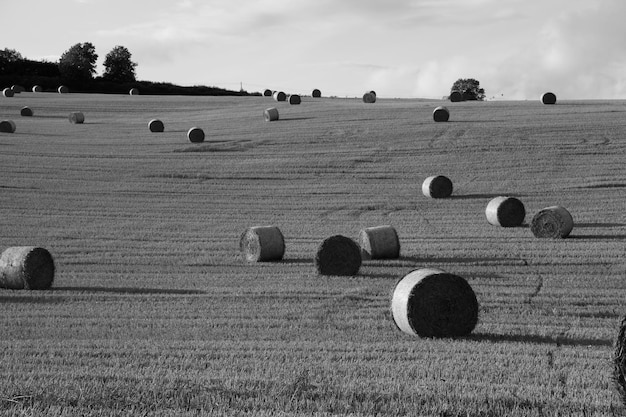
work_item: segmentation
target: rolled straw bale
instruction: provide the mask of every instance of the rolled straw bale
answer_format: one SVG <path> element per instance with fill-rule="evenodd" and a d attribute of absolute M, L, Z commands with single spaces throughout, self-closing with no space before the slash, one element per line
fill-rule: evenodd
<path fill-rule="evenodd" d="M 138 89 L 136 88 L 131 88 L 129 91 L 129 95 L 139 95 L 140 93 Z"/>
<path fill-rule="evenodd" d="M 157 119 L 153 119 L 149 121 L 148 126 L 150 131 L 153 132 L 164 132 L 164 124 L 161 120 Z"/>
<path fill-rule="evenodd" d="M 301 104 L 301 98 L 299 95 L 295 94 L 291 94 L 290 96 L 289 94 L 288 100 L 289 104 L 293 105 L 297 105 Z"/>
<path fill-rule="evenodd" d="M 43 91 L 42 87 L 38 85 L 34 85 L 32 88 L 32 92 L 37 92 L 35 93 L 41 92 Z"/>
<path fill-rule="evenodd" d="M 24 92 L 25 92 L 25 88 L 23 86 L 19 85 L 14 85 L 10 88 L 14 91 L 14 93 L 18 94 Z"/>
<path fill-rule="evenodd" d="M 273 93 L 273 97 L 275 101 L 286 101 L 287 96 L 286 95 L 284 92 L 280 91 L 276 91 Z"/>
<path fill-rule="evenodd" d="M 20 115 L 23 116 L 28 117 L 33 116 L 34 113 L 33 112 L 31 108 L 27 106 L 24 106 L 20 111 Z"/>
<path fill-rule="evenodd" d="M 321 96 L 321 91 L 318 89 L 314 89 L 312 92 L 312 97 L 315 98 L 320 98 Z"/>
<path fill-rule="evenodd" d="M 0 122 L 0 132 L 5 133 L 14 133 L 16 129 L 16 125 L 13 121 L 9 120 L 5 120 Z"/>
<path fill-rule="evenodd" d="M 325 239 L 319 246 L 315 258 L 315 264 L 318 273 L 322 275 L 353 276 L 358 273 L 362 262 L 361 254 L 359 245 L 350 238 L 340 235 L 335 235 Z"/>
<path fill-rule="evenodd" d="M 264 110 L 264 118 L 266 122 L 275 121 L 279 119 L 279 113 L 277 109 L 273 107 Z"/>
<path fill-rule="evenodd" d="M 371 94 L 376 97 L 377 96 L 376 91 L 372 90 L 371 91 L 370 89 L 369 94 Z"/>
<path fill-rule="evenodd" d="M 626 405 L 626 315 L 622 319 L 619 329 L 618 335 L 614 345 L 614 351 L 612 359 L 613 363 L 613 372 L 612 376 L 613 382 L 621 398 L 623 404 Z"/>
<path fill-rule="evenodd" d="M 248 229 L 242 234 L 240 241 L 240 249 L 246 261 L 253 262 L 277 261 L 283 258 L 285 250 L 285 244 L 283 235 L 279 228 L 275 226 L 256 226 Z"/>
<path fill-rule="evenodd" d="M 83 113 L 81 112 L 71 112 L 69 115 L 69 119 L 70 123 L 76 124 L 80 124 L 84 123 L 85 118 Z"/>
<path fill-rule="evenodd" d="M 273 94 L 272 90 L 268 89 L 265 89 L 263 93 L 263 96 L 267 97 L 271 97 Z"/>
<path fill-rule="evenodd" d="M 524 205 L 519 199 L 512 197 L 501 196 L 493 199 L 487 205 L 485 213 L 489 223 L 496 226 L 507 227 L 515 227 L 521 225 L 525 218 L 526 213 Z"/>
<path fill-rule="evenodd" d="M 398 282 L 393 292 L 391 303 L 392 315 L 395 323 L 400 330 L 405 333 L 422 337 L 458 337 L 470 334 L 478 322 L 478 303 L 474 291 L 464 278 L 436 269 L 419 269 L 411 272 Z"/>
<path fill-rule="evenodd" d="M 555 94 L 551 92 L 546 92 L 541 96 L 541 100 L 543 104 L 547 105 L 552 104 L 556 104 L 557 99 Z"/>
<path fill-rule="evenodd" d="M 447 122 L 449 119 L 450 115 L 449 111 L 446 107 L 442 106 L 439 106 L 434 109 L 433 114 L 433 118 L 435 122 Z"/>
<path fill-rule="evenodd" d="M 21 247 L 11 247 L 6 249 L 0 257 L 0 287 L 11 289 L 20 289 L 43 290 L 51 287 L 54 277 L 55 268 L 53 259 L 49 251 L 40 247 L 25 246 Z"/>
<path fill-rule="evenodd" d="M 533 218 L 531 224 L 531 230 L 535 237 L 542 238 L 566 238 L 572 231 L 574 224 L 571 214 L 564 208 L 560 206 L 552 206 L 540 210 Z"/>
<path fill-rule="evenodd" d="M 450 93 L 449 100 L 452 102 L 459 102 L 463 101 L 463 96 L 461 92 L 457 91 L 454 91 Z"/>
<path fill-rule="evenodd" d="M 4 88 L 2 92 L 3 96 L 9 98 L 14 96 L 14 91 L 10 88 Z"/>
<path fill-rule="evenodd" d="M 452 193 L 453 189 L 453 185 L 450 179 L 442 175 L 436 176 L 431 176 L 425 179 L 422 185 L 422 192 L 425 196 L 433 198 L 444 198 L 449 197 Z"/>
<path fill-rule="evenodd" d="M 386 225 L 367 228 L 360 231 L 359 238 L 359 242 L 361 249 L 361 254 L 363 259 L 397 259 L 400 255 L 400 242 L 396 230 L 391 226 Z"/>
<path fill-rule="evenodd" d="M 205 134 L 204 132 L 201 128 L 195 127 L 191 127 L 187 133 L 187 136 L 190 141 L 194 143 L 199 143 L 203 142 L 205 138 Z"/>
<path fill-rule="evenodd" d="M 69 88 L 66 86 L 64 85 L 60 85 L 57 90 L 59 94 L 65 94 L 69 93 Z"/>
<path fill-rule="evenodd" d="M 366 103 L 375 103 L 376 101 L 376 95 L 371 93 L 372 92 L 368 92 L 363 95 L 363 102 Z"/>

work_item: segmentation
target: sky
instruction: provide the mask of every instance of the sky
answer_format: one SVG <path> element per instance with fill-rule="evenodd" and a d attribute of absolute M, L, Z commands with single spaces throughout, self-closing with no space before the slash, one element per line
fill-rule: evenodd
<path fill-rule="evenodd" d="M 92 42 L 99 56 L 97 72 L 102 75 L 104 56 L 117 45 L 128 47 L 136 66 L 137 79 L 186 85 L 205 85 L 237 90 L 242 86 L 246 91 L 281 90 L 289 94 L 310 94 L 315 87 L 325 96 L 360 97 L 365 91 L 375 90 L 380 98 L 441 98 L 449 94 L 451 85 L 459 78 L 475 78 L 485 90 L 487 99 L 537 99 L 544 92 L 553 91 L 559 99 L 626 99 L 626 0 L 151 0 L 0 0 L 0 14 L 4 17 L 0 29 L 0 49 L 15 49 L 28 59 L 55 61 L 75 43 Z"/>

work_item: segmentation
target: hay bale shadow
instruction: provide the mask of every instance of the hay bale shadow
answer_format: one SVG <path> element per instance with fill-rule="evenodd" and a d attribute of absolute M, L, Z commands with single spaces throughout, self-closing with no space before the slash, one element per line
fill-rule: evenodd
<path fill-rule="evenodd" d="M 90 293 L 128 294 L 145 295 L 199 295 L 206 294 L 206 292 L 201 290 L 177 289 L 155 288 L 125 287 L 55 287 L 51 290 L 58 291 L 83 292 Z"/>
<path fill-rule="evenodd" d="M 558 336 L 523 335 L 503 335 L 487 333 L 474 333 L 465 337 L 463 339 L 476 341 L 496 343 L 521 343 L 542 344 L 546 344 L 562 346 L 613 346 L 613 342 L 611 340 L 607 340 L 583 338 L 572 338 L 558 335 Z"/>

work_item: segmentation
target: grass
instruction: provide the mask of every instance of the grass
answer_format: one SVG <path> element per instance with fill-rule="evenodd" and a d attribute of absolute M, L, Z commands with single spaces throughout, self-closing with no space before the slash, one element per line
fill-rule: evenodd
<path fill-rule="evenodd" d="M 303 99 L 301 106 L 282 105 L 280 121 L 264 123 L 262 113 L 272 99 L 257 97 L 171 97 L 23 93 L 0 101 L 0 118 L 16 121 L 16 134 L 0 134 L 0 246 L 37 245 L 48 248 L 56 259 L 57 273 L 52 291 L 0 291 L 0 415 L 152 415 L 156 416 L 383 415 L 479 416 L 618 415 L 625 411 L 610 379 L 612 343 L 623 315 L 626 225 L 624 210 L 626 106 L 622 101 L 561 101 L 555 107 L 533 102 L 446 103 L 452 115 L 448 123 L 432 123 L 432 110 L 440 101 L 382 100 L 368 106 L 359 99 Z M 418 267 L 437 267 L 466 278 L 478 295 L 480 323 L 470 337 L 455 340 L 418 339 L 398 332 L 390 318 L 389 298 L 396 280 Z M 312 260 L 319 242 L 335 233 L 357 238 L 360 229 L 385 224 L 395 226 L 402 246 L 400 260 L 365 261 L 357 278 L 317 276 Z M 277 224 L 286 238 L 285 262 L 248 265 L 238 252 L 239 236 L 247 227 L 260 224 Z M 534 213 L 556 203 L 570 210 L 576 222 L 570 238 L 560 241 L 535 239 L 527 226 Z M 496 195 L 516 196 L 528 211 L 524 227 L 505 229 L 487 224 L 485 206 Z M 451 199 L 434 200 L 421 196 L 422 179 L 441 173 L 455 183 Z M 185 137 L 190 126 L 202 127 L 208 136 L 203 144 L 193 145 Z M 150 133 L 146 123 L 154 117 L 165 122 L 165 133 Z M 71 125 L 66 118 L 71 110 L 85 113 L 84 125 Z M 24 104 L 35 110 L 32 118 L 18 117 Z"/>

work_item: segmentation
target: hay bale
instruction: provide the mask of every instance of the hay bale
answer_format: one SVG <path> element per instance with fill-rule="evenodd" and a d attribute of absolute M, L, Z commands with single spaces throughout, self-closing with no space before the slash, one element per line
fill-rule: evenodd
<path fill-rule="evenodd" d="M 25 88 L 23 86 L 19 85 L 14 85 L 10 88 L 12 89 L 14 93 L 18 94 L 24 92 L 25 92 Z"/>
<path fill-rule="evenodd" d="M 613 369 L 612 378 L 615 386 L 621 398 L 623 404 L 626 405 L 626 315 L 622 319 L 619 329 L 618 335 L 615 341 L 614 347 L 614 351 L 612 359 L 613 365 Z"/>
<path fill-rule="evenodd" d="M 34 114 L 31 108 L 27 106 L 25 106 L 20 110 L 20 114 L 21 116 L 30 117 Z"/>
<path fill-rule="evenodd" d="M 375 97 L 377 96 L 376 91 L 372 90 L 371 91 L 370 89 L 369 94 L 371 94 Z"/>
<path fill-rule="evenodd" d="M 372 92 L 368 92 L 364 94 L 362 99 L 364 103 L 375 103 L 376 101 L 376 95 L 371 93 Z"/>
<path fill-rule="evenodd" d="M 535 237 L 542 238 L 565 238 L 569 235 L 573 228 L 574 224 L 571 214 L 564 208 L 560 206 L 552 206 L 540 210 L 533 218 L 531 224 L 531 230 Z"/>
<path fill-rule="evenodd" d="M 44 290 L 51 287 L 54 277 L 55 268 L 53 259 L 48 250 L 40 247 L 25 246 L 23 247 L 11 247 L 6 249 L 0 257 L 0 287 L 10 289 L 19 289 Z"/>
<path fill-rule="evenodd" d="M 435 122 L 447 122 L 449 119 L 450 115 L 449 111 L 446 107 L 442 106 L 439 106 L 434 109 L 433 114 L 433 118 Z"/>
<path fill-rule="evenodd" d="M 361 253 L 359 245 L 350 238 L 340 235 L 335 235 L 325 239 L 319 246 L 315 258 L 315 264 L 318 273 L 322 275 L 353 276 L 358 273 L 362 262 Z"/>
<path fill-rule="evenodd" d="M 292 105 L 297 105 L 301 104 L 301 98 L 299 95 L 295 94 L 291 94 L 288 98 L 288 103 Z"/>
<path fill-rule="evenodd" d="M 153 132 L 164 132 L 164 124 L 161 120 L 157 119 L 153 119 L 149 121 L 148 126 L 150 131 Z"/>
<path fill-rule="evenodd" d="M 57 90 L 59 94 L 65 94 L 69 93 L 69 88 L 66 86 L 64 85 L 60 85 Z"/>
<path fill-rule="evenodd" d="M 286 101 L 287 96 L 286 95 L 284 92 L 280 91 L 276 91 L 273 93 L 273 97 L 275 101 L 277 101 L 281 102 L 282 101 Z"/>
<path fill-rule="evenodd" d="M 5 133 L 14 133 L 16 129 L 16 125 L 13 121 L 9 120 L 5 120 L 0 122 L 0 132 Z"/>
<path fill-rule="evenodd" d="M 400 242 L 396 230 L 391 226 L 385 225 L 383 226 L 372 227 L 361 230 L 359 234 L 359 242 L 361 249 L 361 254 L 363 259 L 397 259 L 400 255 Z"/>
<path fill-rule="evenodd" d="M 264 110 L 264 118 L 266 122 L 275 121 L 279 119 L 279 113 L 277 109 L 273 107 Z"/>
<path fill-rule="evenodd" d="M 138 89 L 136 88 L 131 88 L 129 91 L 129 95 L 139 95 L 140 93 Z"/>
<path fill-rule="evenodd" d="M 85 118 L 83 113 L 81 112 L 71 112 L 69 115 L 69 119 L 70 123 L 75 124 L 80 124 L 84 123 Z"/>
<path fill-rule="evenodd" d="M 315 98 L 321 98 L 321 91 L 318 89 L 314 89 L 312 92 L 312 97 Z"/>
<path fill-rule="evenodd" d="M 268 89 L 265 89 L 263 93 L 263 96 L 266 97 L 271 97 L 273 94 L 272 90 Z"/>
<path fill-rule="evenodd" d="M 462 102 L 463 100 L 463 96 L 461 92 L 457 91 L 454 91 L 450 93 L 449 100 L 452 102 Z"/>
<path fill-rule="evenodd" d="M 240 244 L 240 250 L 245 259 L 250 262 L 258 262 L 277 261 L 282 260 L 285 250 L 284 236 L 278 227 L 274 226 L 256 226 L 248 229 L 241 235 Z"/>
<path fill-rule="evenodd" d="M 402 332 L 423 337 L 459 337 L 469 335 L 478 323 L 478 304 L 476 296 L 470 285 L 461 277 L 436 269 L 419 269 L 411 272 L 398 282 L 393 292 L 391 303 L 392 316 L 396 325 Z"/>
<path fill-rule="evenodd" d="M 489 202 L 486 208 L 486 216 L 489 223 L 496 226 L 507 227 L 515 227 L 521 225 L 525 218 L 526 213 L 524 205 L 519 199 L 512 197 L 501 196 L 493 199 Z"/>
<path fill-rule="evenodd" d="M 4 88 L 2 93 L 4 97 L 10 98 L 14 96 L 14 91 L 10 88 Z"/>
<path fill-rule="evenodd" d="M 187 136 L 190 141 L 194 143 L 199 143 L 203 142 L 205 138 L 205 134 L 204 132 L 201 128 L 195 127 L 191 127 L 187 133 Z"/>
<path fill-rule="evenodd" d="M 436 176 L 431 176 L 425 179 L 422 185 L 422 191 L 423 195 L 433 198 L 447 198 L 452 194 L 453 190 L 453 185 L 450 179 L 442 175 Z"/>
<path fill-rule="evenodd" d="M 32 92 L 38 93 L 43 91 L 42 87 L 38 85 L 34 85 L 32 88 Z"/>
<path fill-rule="evenodd" d="M 551 92 L 545 92 L 541 97 L 541 102 L 545 105 L 557 104 L 556 103 L 557 99 L 555 94 Z"/>

